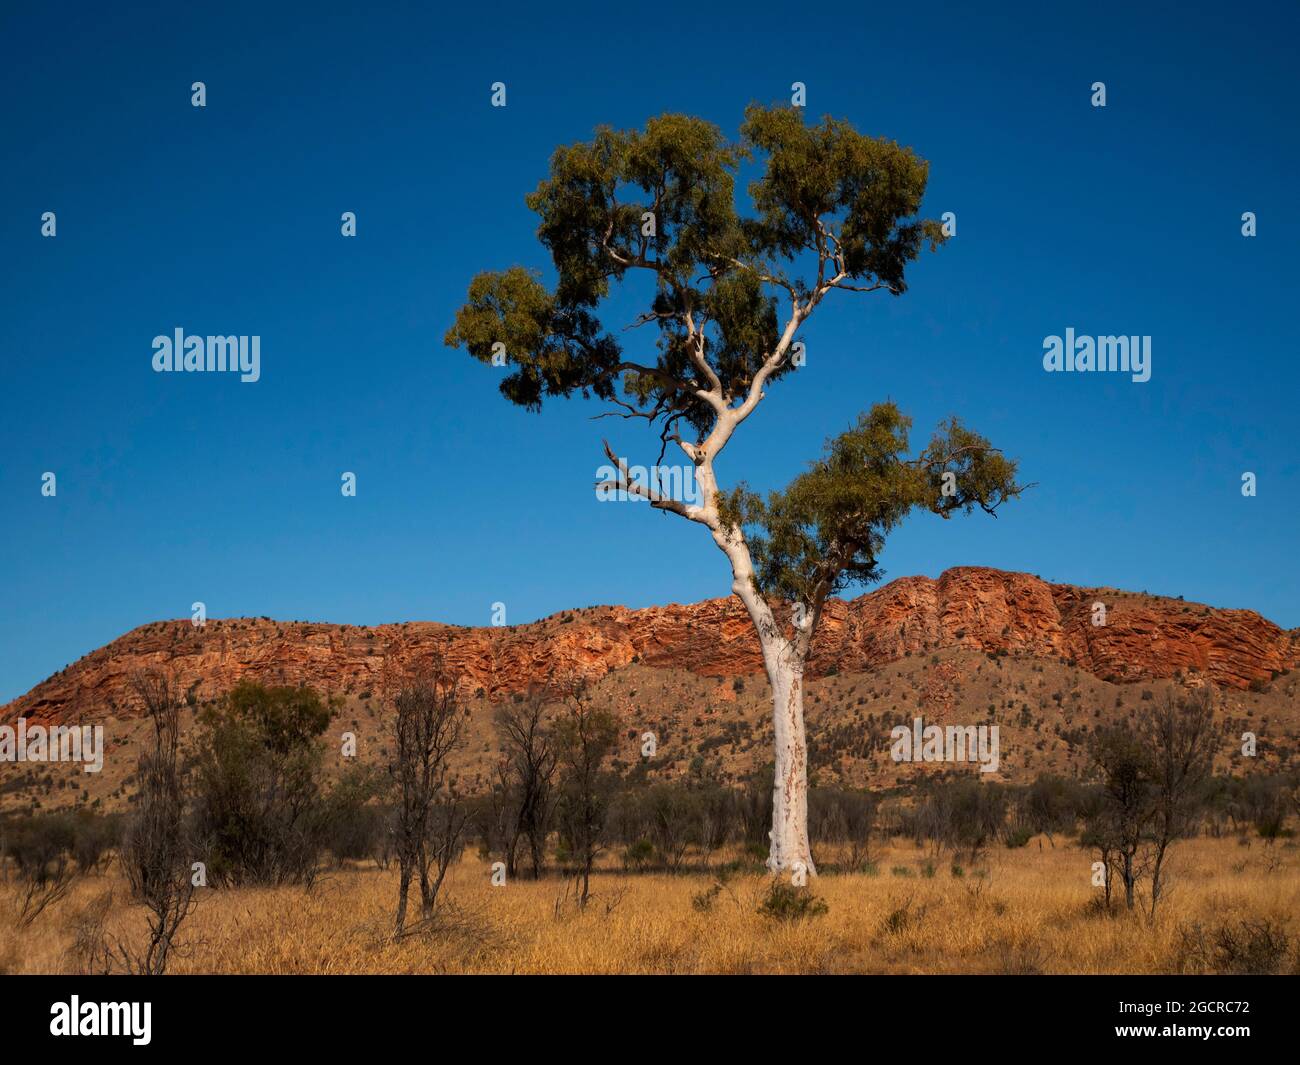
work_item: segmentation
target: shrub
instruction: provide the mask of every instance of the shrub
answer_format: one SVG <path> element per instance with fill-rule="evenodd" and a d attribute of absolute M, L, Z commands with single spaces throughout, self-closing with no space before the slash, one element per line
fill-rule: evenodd
<path fill-rule="evenodd" d="M 656 854 L 655 847 L 649 839 L 641 838 L 625 848 L 622 854 L 622 859 L 625 869 L 643 870 L 654 862 Z"/>
<path fill-rule="evenodd" d="M 1198 922 L 1178 927 L 1175 951 L 1176 968 L 1181 973 L 1235 975 L 1273 975 L 1280 972 L 1292 948 L 1292 939 L 1280 923 L 1268 918 L 1247 919 L 1223 923 L 1210 929 Z"/>
<path fill-rule="evenodd" d="M 64 897 L 72 885 L 76 872 L 71 856 L 75 836 L 72 820 L 64 815 L 42 814 L 27 819 L 15 825 L 4 825 L 5 849 L 16 865 L 19 883 L 18 902 L 18 928 L 29 927 L 43 911 Z"/>
<path fill-rule="evenodd" d="M 269 687 L 242 681 L 217 705 L 201 712 L 195 769 L 195 802 L 199 837 L 210 841 L 207 872 L 214 883 L 275 885 L 313 880 L 320 850 L 323 811 L 320 792 L 321 756 L 318 739 L 328 726 L 332 713 L 317 694 L 309 688 Z"/>
<path fill-rule="evenodd" d="M 110 856 L 110 851 L 120 843 L 120 826 L 116 817 L 101 817 L 88 812 L 81 812 L 76 815 L 73 831 L 72 856 L 81 874 L 98 873 Z"/>
<path fill-rule="evenodd" d="M 372 859 L 382 864 L 389 829 L 390 810 L 373 801 L 383 798 L 389 790 L 387 777 L 378 768 L 356 765 L 345 771 L 324 802 L 322 817 L 322 840 L 340 867 L 344 862 Z"/>
<path fill-rule="evenodd" d="M 773 880 L 770 885 L 757 911 L 760 915 L 784 922 L 799 920 L 825 915 L 829 908 L 826 902 L 806 888 L 799 888 L 780 880 Z"/>
<path fill-rule="evenodd" d="M 705 891 L 693 894 L 691 900 L 693 909 L 699 912 L 707 912 L 711 910 L 722 889 L 721 883 L 715 883 Z"/>
<path fill-rule="evenodd" d="M 884 933 L 895 935 L 899 934 L 906 930 L 911 923 L 913 915 L 911 909 L 913 899 L 909 898 L 898 907 L 892 910 L 887 916 L 883 924 Z"/>

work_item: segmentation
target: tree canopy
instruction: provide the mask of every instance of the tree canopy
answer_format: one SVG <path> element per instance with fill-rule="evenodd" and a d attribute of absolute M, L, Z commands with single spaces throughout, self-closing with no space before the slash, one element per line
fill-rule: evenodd
<path fill-rule="evenodd" d="M 537 410 L 548 396 L 594 395 L 669 426 L 681 420 L 705 435 L 720 410 L 748 398 L 757 379 L 763 386 L 792 371 L 790 359 L 767 365 L 794 337 L 779 326 L 778 295 L 786 296 L 800 322 L 830 289 L 903 293 L 905 269 L 926 242 L 935 247 L 944 239 L 939 223 L 916 217 L 926 185 L 928 164 L 890 140 L 867 137 L 831 117 L 809 126 L 799 108 L 748 107 L 738 142 L 729 142 L 717 127 L 699 118 L 670 114 L 649 120 L 644 130 L 598 129 L 591 141 L 560 147 L 551 158 L 550 173 L 526 199 L 540 219 L 538 238 L 550 250 L 557 281 L 549 290 L 537 273 L 518 266 L 477 275 L 445 341 L 489 363 L 501 344 L 511 371 L 500 388 L 512 402 Z M 597 314 L 613 285 L 635 269 L 655 277 L 654 303 L 632 324 L 655 327 L 657 353 L 653 360 L 631 361 Z M 748 190 L 754 213 L 746 217 L 737 212 L 735 187 L 740 167 L 755 160 L 763 165 Z"/>

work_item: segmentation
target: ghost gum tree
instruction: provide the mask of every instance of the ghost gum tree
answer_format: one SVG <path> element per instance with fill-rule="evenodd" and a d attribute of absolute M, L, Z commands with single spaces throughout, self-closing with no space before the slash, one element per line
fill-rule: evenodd
<path fill-rule="evenodd" d="M 755 625 L 773 698 L 775 783 L 769 870 L 815 874 L 807 827 L 807 753 L 803 713 L 804 672 L 825 600 L 848 585 L 880 579 L 877 559 L 886 535 L 915 507 L 947 516 L 979 507 L 989 512 L 1020 492 L 1015 464 L 952 418 L 917 456 L 909 457 L 909 420 L 891 403 L 878 404 L 827 445 L 825 455 L 785 489 L 761 498 L 740 482 L 726 492 L 719 486 L 716 464 L 726 445 L 773 388 L 802 364 L 800 332 L 828 294 L 904 293 L 906 265 L 945 240 L 940 224 L 918 217 L 929 166 L 906 147 L 860 134 L 842 120 L 806 123 L 801 109 L 749 107 L 737 143 L 706 121 L 672 113 L 650 120 L 644 130 L 598 129 L 591 141 L 557 149 L 547 176 L 525 202 L 541 218 L 537 237 L 549 249 L 556 273 L 553 287 L 522 266 L 477 275 L 445 341 L 484 362 L 509 368 L 499 388 L 511 402 L 536 411 L 546 398 L 577 395 L 604 401 L 625 418 L 644 419 L 658 434 L 660 461 L 668 447 L 677 446 L 694 466 L 699 505 L 672 498 L 636 476 L 605 442 L 615 478 L 601 485 L 647 499 L 652 507 L 703 526 L 730 563 L 732 587 Z M 629 356 L 598 316 L 614 286 L 637 273 L 653 278 L 654 298 L 628 326 L 647 328 L 644 357 Z M 738 211 L 735 182 L 742 164 L 755 166 L 748 216 Z"/>

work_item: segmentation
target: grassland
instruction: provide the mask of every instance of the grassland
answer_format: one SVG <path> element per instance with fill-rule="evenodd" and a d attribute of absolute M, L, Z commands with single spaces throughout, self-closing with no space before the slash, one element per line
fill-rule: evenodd
<path fill-rule="evenodd" d="M 1087 852 L 1064 840 L 1033 840 L 1027 848 L 993 850 L 971 869 L 958 858 L 896 841 L 877 849 L 873 873 L 824 874 L 811 883 L 829 910 L 820 916 L 782 922 L 757 912 L 769 882 L 757 871 L 737 871 L 720 882 L 712 872 L 626 874 L 612 864 L 595 877 L 595 896 L 581 912 L 566 897 L 566 880 L 555 877 L 491 887 L 488 863 L 469 854 L 449 873 L 440 914 L 431 928 L 395 941 L 390 935 L 397 874 L 370 866 L 328 871 L 312 888 L 204 890 L 180 937 L 184 949 L 171 968 L 176 974 L 495 973 L 537 974 L 1148 973 L 1223 971 L 1300 972 L 1300 850 L 1290 840 L 1273 844 L 1230 838 L 1188 840 L 1177 847 L 1173 884 L 1156 917 L 1100 907 Z M 112 865 L 106 874 L 80 879 L 71 893 L 20 932 L 11 916 L 16 886 L 0 882 L 0 972 L 45 973 L 85 971 L 76 944 L 96 935 L 96 902 L 108 912 L 103 930 L 118 937 L 139 936 L 145 919 Z M 1254 941 L 1265 927 L 1267 944 Z"/>

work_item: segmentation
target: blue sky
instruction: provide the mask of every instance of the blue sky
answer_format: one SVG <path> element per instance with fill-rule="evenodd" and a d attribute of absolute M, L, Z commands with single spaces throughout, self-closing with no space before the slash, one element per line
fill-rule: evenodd
<path fill-rule="evenodd" d="M 720 477 L 765 489 L 785 483 L 861 410 L 888 396 L 914 417 L 916 442 L 954 411 L 1013 455 L 1036 488 L 996 519 L 913 517 L 882 556 L 889 578 L 977 563 L 1257 610 L 1286 627 L 1300 625 L 1294 545 L 1297 524 L 1295 272 L 1298 97 L 1290 52 L 1300 18 L 1294 5 L 1181 6 L 1145 16 L 1124 5 L 1005 6 L 995 13 L 919 5 L 806 12 L 786 4 L 539 7 L 501 3 L 440 14 L 429 5 L 279 10 L 276 4 L 108 9 L 8 4 L 0 18 L 1 356 L 0 482 L 0 699 L 7 699 L 134 626 L 207 606 L 208 613 L 369 624 L 417 619 L 486 625 L 498 600 L 513 624 L 589 603 L 654 604 L 728 594 L 726 563 L 701 528 L 638 505 L 598 505 L 591 490 L 604 434 L 634 463 L 658 454 L 642 425 L 589 419 L 598 410 L 571 400 L 531 416 L 500 399 L 496 372 L 441 344 L 471 275 L 485 268 L 549 265 L 524 202 L 556 146 L 670 110 L 702 115 L 733 135 L 746 103 L 788 100 L 792 81 L 806 82 L 809 108 L 912 146 L 932 164 L 926 213 L 957 212 L 958 237 L 914 267 L 905 297 L 843 295 L 823 307 L 807 328 L 808 367 L 775 389 L 718 462 Z M 152 337 L 175 330 L 261 336 L 262 380 L 151 372 Z M 1153 379 L 1042 372 L 1043 337 L 1065 331 L 1152 335 Z M 341 212 L 357 212 L 358 237 L 340 236 Z M 1257 212 L 1259 236 L 1242 238 L 1241 212 Z M 507 83 L 507 108 L 488 105 L 492 82 Z M 1107 108 L 1089 105 L 1092 82 L 1107 83 Z M 189 106 L 193 81 L 206 82 L 207 108 Z M 357 472 L 357 497 L 340 495 L 341 472 Z M 39 235 L 43 211 L 57 212 L 57 237 Z M 57 472 L 58 496 L 41 496 L 42 472 Z M 1258 496 L 1242 498 L 1242 472 L 1257 473 Z"/>

